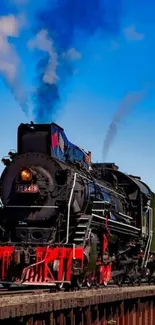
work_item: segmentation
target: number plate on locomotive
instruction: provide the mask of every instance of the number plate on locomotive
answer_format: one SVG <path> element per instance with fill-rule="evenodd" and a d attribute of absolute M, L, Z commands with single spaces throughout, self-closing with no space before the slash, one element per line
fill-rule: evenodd
<path fill-rule="evenodd" d="M 16 187 L 16 192 L 21 193 L 38 193 L 39 191 L 38 185 L 33 185 L 35 184 L 29 185 L 22 185 L 20 184 L 19 186 L 19 183 Z"/>

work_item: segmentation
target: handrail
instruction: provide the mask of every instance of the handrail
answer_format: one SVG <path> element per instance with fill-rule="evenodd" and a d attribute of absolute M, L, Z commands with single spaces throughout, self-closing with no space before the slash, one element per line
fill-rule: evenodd
<path fill-rule="evenodd" d="M 69 233 L 70 219 L 70 215 L 71 203 L 73 195 L 74 190 L 76 183 L 77 173 L 74 173 L 73 185 L 72 186 L 69 200 L 68 204 L 67 219 L 67 228 L 66 239 L 66 243 L 65 241 L 64 245 L 68 244 L 69 237 Z"/>

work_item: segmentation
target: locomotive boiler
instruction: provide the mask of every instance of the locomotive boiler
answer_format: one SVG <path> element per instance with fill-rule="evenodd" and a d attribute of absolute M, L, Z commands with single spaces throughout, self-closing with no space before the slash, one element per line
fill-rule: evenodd
<path fill-rule="evenodd" d="M 0 194 L 2 205 L 0 212 L 0 259 L 1 263 L 0 272 L 1 283 L 22 283 L 26 285 L 37 285 L 41 283 L 45 285 L 58 285 L 60 289 L 64 284 L 81 286 L 87 283 L 87 286 L 105 284 L 113 278 L 120 285 L 127 279 L 131 282 L 140 281 L 143 274 L 152 274 L 154 260 L 153 248 L 153 211 L 152 204 L 154 196 L 150 188 L 137 177 L 120 172 L 118 167 L 114 164 L 91 163 L 91 153 L 85 151 L 68 140 L 63 129 L 55 124 L 31 124 L 22 124 L 18 127 L 17 142 L 17 152 L 9 152 L 9 158 L 2 160 L 5 165 L 0 181 Z"/>

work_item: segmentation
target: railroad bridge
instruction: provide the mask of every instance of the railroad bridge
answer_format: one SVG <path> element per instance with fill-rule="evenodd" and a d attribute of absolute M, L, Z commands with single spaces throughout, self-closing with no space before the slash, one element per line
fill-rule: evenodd
<path fill-rule="evenodd" d="M 0 293 L 0 324 L 50 325 L 155 325 L 155 286 L 144 286 L 140 287 L 122 287 L 124 288 L 113 287 L 98 289 L 69 292 L 62 292 L 52 293 L 42 290 L 35 291 L 31 290 L 23 292 L 4 292 Z"/>

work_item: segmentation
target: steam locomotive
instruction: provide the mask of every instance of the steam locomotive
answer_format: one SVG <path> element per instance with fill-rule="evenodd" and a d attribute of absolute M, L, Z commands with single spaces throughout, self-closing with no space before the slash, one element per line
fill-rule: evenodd
<path fill-rule="evenodd" d="M 60 290 L 64 286 L 74 287 L 107 285 L 112 280 L 119 285 L 127 281 L 131 283 L 140 283 L 144 276 L 150 279 L 155 269 L 154 262 L 155 243 L 153 235 L 153 227 L 155 219 L 154 212 L 154 194 L 148 186 L 138 177 L 122 173 L 114 163 L 91 163 L 91 153 L 84 150 L 69 141 L 63 129 L 55 123 L 47 124 L 31 124 L 20 124 L 18 128 L 17 141 L 17 152 L 9 151 L 7 159 L 2 158 L 5 168 L 0 179 L 0 196 L 1 200 L 0 219 L 0 283 L 7 287 L 13 284 L 40 286 L 57 286 Z"/>

